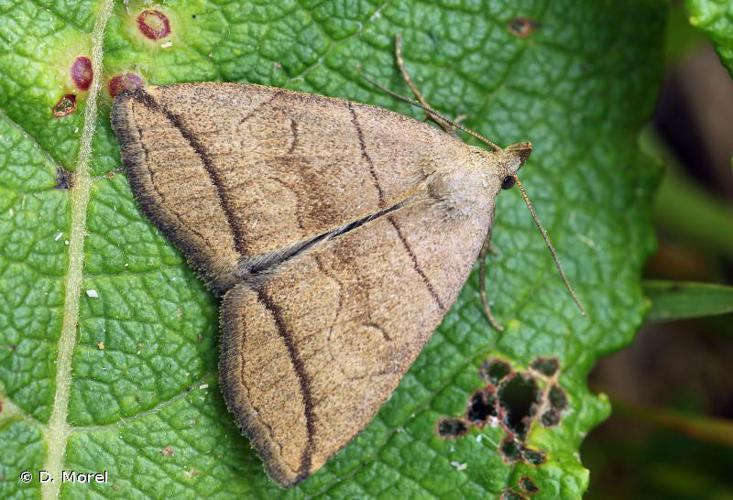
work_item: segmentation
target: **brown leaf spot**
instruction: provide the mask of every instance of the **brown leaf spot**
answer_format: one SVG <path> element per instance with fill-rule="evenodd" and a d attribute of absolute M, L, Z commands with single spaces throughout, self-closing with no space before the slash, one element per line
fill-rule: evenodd
<path fill-rule="evenodd" d="M 520 487 L 527 493 L 531 495 L 538 492 L 539 488 L 529 476 L 523 476 L 519 482 Z"/>
<path fill-rule="evenodd" d="M 509 435 L 502 442 L 500 446 L 500 450 L 504 458 L 504 461 L 508 463 L 513 463 L 520 460 L 533 465 L 539 465 L 545 462 L 546 458 L 543 452 L 527 448 L 521 441 L 517 440 L 515 436 Z"/>
<path fill-rule="evenodd" d="M 75 176 L 73 172 L 67 170 L 61 167 L 57 167 L 57 171 L 55 189 L 68 189 L 72 188 L 74 184 L 74 180 Z"/>
<path fill-rule="evenodd" d="M 558 424 L 560 420 L 560 412 L 554 409 L 550 409 L 543 413 L 540 419 L 541 423 L 546 427 L 554 426 Z"/>
<path fill-rule="evenodd" d="M 553 385 L 549 391 L 548 398 L 551 406 L 558 410 L 564 410 L 567 406 L 568 402 L 566 393 L 558 385 Z"/>
<path fill-rule="evenodd" d="M 500 450 L 506 462 L 511 463 L 518 461 L 522 456 L 522 445 L 512 436 L 505 437 L 500 446 Z"/>
<path fill-rule="evenodd" d="M 527 497 L 521 493 L 514 490 L 510 488 L 503 490 L 501 496 L 501 500 L 527 500 Z"/>
<path fill-rule="evenodd" d="M 52 109 L 52 112 L 55 117 L 59 118 L 63 117 L 72 113 L 76 110 L 76 96 L 73 94 L 67 94 L 62 96 Z"/>
<path fill-rule="evenodd" d="M 540 465 L 546 462 L 546 457 L 544 453 L 540 451 L 527 448 L 523 447 L 521 451 L 522 457 L 525 461 L 533 465 Z"/>
<path fill-rule="evenodd" d="M 161 455 L 165 457 L 170 457 L 174 455 L 174 450 L 172 446 L 168 445 L 166 446 L 160 451 Z"/>
<path fill-rule="evenodd" d="M 539 357 L 532 362 L 532 368 L 538 372 L 548 377 L 552 377 L 556 373 L 559 368 L 559 361 L 555 358 L 551 358 Z"/>
<path fill-rule="evenodd" d="M 526 38 L 532 35 L 539 25 L 537 21 L 527 17 L 520 16 L 514 18 L 507 23 L 507 28 L 509 32 L 518 37 L 522 38 Z"/>

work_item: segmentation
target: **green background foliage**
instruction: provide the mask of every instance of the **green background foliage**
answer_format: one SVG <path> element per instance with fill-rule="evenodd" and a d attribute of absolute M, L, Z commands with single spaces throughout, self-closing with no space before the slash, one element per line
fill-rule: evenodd
<path fill-rule="evenodd" d="M 454 496 L 482 498 L 521 491 L 520 478 L 528 475 L 540 489 L 535 498 L 580 497 L 589 479 L 577 453 L 582 438 L 610 412 L 607 400 L 588 391 L 585 380 L 598 357 L 629 343 L 647 307 L 641 291 L 640 268 L 655 244 L 648 215 L 660 169 L 639 151 L 636 136 L 652 111 L 661 75 L 665 3 L 660 1 L 398 1 L 380 0 L 241 2 L 219 0 L 156 3 L 171 20 L 172 35 L 154 42 L 140 37 L 134 18 L 150 3 L 118 1 L 105 25 L 103 2 L 0 2 L 0 401 L 0 497 L 36 497 L 43 491 L 36 480 L 27 485 L 16 480 L 21 470 L 38 471 L 61 443 L 66 445 L 63 469 L 81 471 L 109 470 L 109 484 L 61 486 L 61 496 L 136 497 L 250 496 L 405 497 Z M 521 175 L 591 316 L 581 318 L 564 290 L 544 245 L 516 191 L 501 194 L 498 204 L 488 287 L 497 317 L 508 327 L 501 336 L 490 329 L 481 313 L 475 272 L 444 322 L 377 418 L 321 471 L 288 493 L 267 480 L 260 462 L 227 414 L 217 384 L 217 305 L 179 255 L 135 207 L 109 124 L 110 97 L 104 84 L 115 74 L 133 70 L 149 84 L 217 80 L 260 83 L 368 102 L 420 117 L 421 113 L 380 93 L 361 77 L 361 71 L 397 91 L 407 93 L 394 67 L 393 38 L 401 33 L 408 68 L 432 105 L 504 145 L 530 139 L 536 149 Z M 439 438 L 434 431 L 439 418 L 462 416 L 471 393 L 482 386 L 478 368 L 489 357 L 505 358 L 516 370 L 526 370 L 537 356 L 556 356 L 569 405 L 555 428 L 533 423 L 526 444 L 547 454 L 543 466 L 505 462 L 498 447 L 506 432 L 490 425 L 451 442 Z M 90 94 L 78 91 L 78 110 L 62 119 L 50 113 L 59 97 L 73 90 L 68 71 L 76 56 L 90 54 L 96 40 L 104 48 L 98 110 L 84 118 Z M 68 380 L 67 437 L 51 434 L 48 424 L 54 408 L 60 408 L 57 373 Z M 83 238 L 81 276 L 70 276 L 74 235 Z M 534 20 L 535 31 L 523 39 L 507 27 L 519 16 Z M 58 168 L 78 173 L 73 189 L 55 189 Z M 78 160 L 82 136 L 93 137 L 89 170 Z M 72 346 L 70 370 L 56 370 L 59 347 Z M 73 207 L 88 177 L 90 201 L 81 213 Z M 72 292 L 80 298 L 78 315 L 68 306 Z M 74 278 L 81 280 L 81 290 L 68 289 Z"/>
<path fill-rule="evenodd" d="M 686 5 L 691 24 L 701 29 L 712 40 L 723 63 L 731 75 L 733 75 L 733 3 L 727 0 L 686 0 Z"/>

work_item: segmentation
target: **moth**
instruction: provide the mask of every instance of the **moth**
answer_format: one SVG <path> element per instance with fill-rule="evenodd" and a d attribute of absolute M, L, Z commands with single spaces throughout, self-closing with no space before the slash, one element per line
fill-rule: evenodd
<path fill-rule="evenodd" d="M 221 299 L 220 381 L 227 406 L 262 459 L 271 478 L 287 488 L 311 475 L 367 425 L 395 388 L 457 296 L 491 231 L 496 193 L 516 183 L 516 173 L 532 152 L 529 142 L 500 148 L 484 138 L 491 151 L 468 145 L 446 131 L 388 110 L 349 101 L 251 84 L 193 83 L 135 89 L 121 93 L 114 102 L 111 119 L 132 190 L 141 209 L 184 254 L 191 266 Z M 397 57 L 400 69 L 430 118 L 447 129 L 458 126 L 429 107 L 406 73 L 398 45 Z"/>

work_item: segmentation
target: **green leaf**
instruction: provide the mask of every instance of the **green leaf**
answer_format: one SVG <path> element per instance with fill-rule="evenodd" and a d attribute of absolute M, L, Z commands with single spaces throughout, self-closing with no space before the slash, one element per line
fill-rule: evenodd
<path fill-rule="evenodd" d="M 654 246 L 649 212 L 660 169 L 637 149 L 636 136 L 653 109 L 663 61 L 664 2 L 619 0 L 613 2 L 531 1 L 392 2 L 379 0 L 248 2 L 160 2 L 156 8 L 170 18 L 171 35 L 155 42 L 141 37 L 135 18 L 148 2 L 0 2 L 0 397 L 1 497 L 202 497 L 419 497 L 457 495 L 476 499 L 526 491 L 528 478 L 542 497 L 580 497 L 589 480 L 577 454 L 582 438 L 609 413 L 608 401 L 589 392 L 585 379 L 599 356 L 629 344 L 645 313 L 639 270 Z M 212 80 L 256 82 L 374 103 L 420 118 L 422 113 L 377 91 L 361 77 L 362 71 L 397 91 L 407 93 L 395 69 L 392 47 L 395 34 L 401 33 L 408 67 L 431 104 L 503 145 L 530 139 L 536 148 L 521 176 L 590 315 L 582 318 L 565 291 L 518 192 L 510 191 L 499 196 L 488 285 L 495 313 L 507 328 L 500 336 L 483 319 L 475 274 L 397 391 L 366 430 L 315 475 L 286 493 L 266 478 L 259 461 L 225 409 L 217 384 L 217 304 L 179 255 L 135 206 L 108 121 L 111 102 L 106 83 L 121 72 L 136 72 L 148 83 Z M 536 414 L 523 445 L 544 455 L 544 464 L 505 460 L 500 449 L 508 432 L 501 426 L 472 427 L 466 436 L 447 441 L 435 433 L 440 419 L 463 416 L 472 393 L 487 384 L 478 374 L 486 359 L 500 359 L 535 383 L 537 394 L 518 387 L 518 395 L 504 394 L 502 401 L 511 413 L 540 396 L 547 410 L 552 391 L 565 397 L 556 425 L 545 427 Z M 107 484 L 19 482 L 20 471 L 44 469 L 59 475 L 61 470 L 109 472 Z M 75 90 L 68 71 L 78 55 L 90 56 L 97 75 L 89 92 Z M 77 94 L 77 110 L 61 119 L 50 110 L 67 93 Z M 557 359 L 560 371 L 549 377 L 529 367 L 540 357 Z M 63 169 L 74 173 L 71 189 L 54 188 Z"/>
<path fill-rule="evenodd" d="M 663 281 L 645 281 L 644 286 L 644 292 L 651 302 L 651 308 L 647 317 L 647 322 L 660 322 L 724 314 L 733 312 L 733 287 L 706 283 Z"/>
<path fill-rule="evenodd" d="M 733 4 L 728 0 L 686 0 L 685 4 L 688 11 L 690 23 L 694 26 L 699 28 L 710 37 L 714 44 L 717 52 L 728 71 L 733 77 Z"/>

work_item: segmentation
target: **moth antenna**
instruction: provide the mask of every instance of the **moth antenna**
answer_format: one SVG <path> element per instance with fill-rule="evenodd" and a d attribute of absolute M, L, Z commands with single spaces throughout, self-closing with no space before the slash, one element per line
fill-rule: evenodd
<path fill-rule="evenodd" d="M 565 273 L 555 249 L 546 230 L 542 224 L 522 184 L 515 174 L 513 177 L 520 191 L 522 197 L 530 212 L 532 219 L 539 230 L 550 252 L 556 268 L 559 273 L 564 284 L 571 297 L 583 316 L 587 316 L 586 310 L 578 297 Z"/>
<path fill-rule="evenodd" d="M 399 34 L 395 36 L 395 57 L 398 68 L 406 84 L 410 89 L 417 100 L 422 105 L 423 109 L 430 106 L 427 101 L 414 83 L 407 69 L 402 55 L 401 44 L 401 37 Z M 438 116 L 429 113 L 426 115 L 447 132 L 452 134 L 453 130 L 451 124 L 447 123 Z"/>
<path fill-rule="evenodd" d="M 499 151 L 503 149 L 483 135 L 458 123 L 437 111 L 427 104 L 423 104 L 413 99 L 401 95 L 385 87 L 362 73 L 361 77 L 380 90 L 397 99 L 408 103 L 416 107 L 423 109 L 427 114 L 431 114 L 457 129 L 471 136 L 489 146 L 494 151 Z"/>

